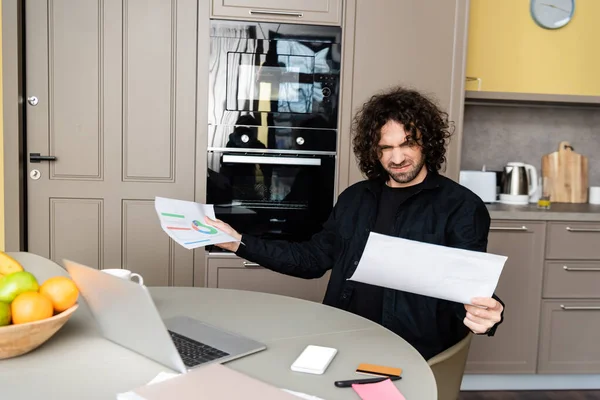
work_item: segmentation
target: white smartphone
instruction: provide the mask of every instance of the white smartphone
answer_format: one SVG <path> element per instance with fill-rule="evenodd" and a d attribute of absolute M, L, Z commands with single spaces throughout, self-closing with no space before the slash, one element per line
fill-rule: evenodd
<path fill-rule="evenodd" d="M 337 353 L 337 349 L 333 348 L 313 345 L 308 345 L 298 357 L 291 366 L 291 370 L 298 372 L 301 372 L 315 374 L 323 374 Z"/>

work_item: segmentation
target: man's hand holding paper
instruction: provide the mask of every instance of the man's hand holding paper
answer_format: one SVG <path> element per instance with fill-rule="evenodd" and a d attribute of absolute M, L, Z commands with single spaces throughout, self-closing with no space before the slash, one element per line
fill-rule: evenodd
<path fill-rule="evenodd" d="M 155 197 L 155 208 L 162 228 L 166 234 L 183 247 L 187 249 L 193 249 L 210 245 L 217 245 L 223 243 L 239 243 L 240 237 L 233 237 L 227 232 L 220 230 L 221 226 L 216 226 L 207 224 L 207 220 L 215 220 L 215 215 L 213 205 L 160 197 Z"/>
<path fill-rule="evenodd" d="M 502 305 L 492 297 L 507 258 L 504 256 L 431 244 L 394 237 L 371 232 L 365 249 L 355 272 L 349 279 L 365 283 L 457 302 L 465 305 L 466 313 L 464 324 L 475 333 L 484 333 L 501 319 Z"/>
<path fill-rule="evenodd" d="M 466 316 L 462 322 L 473 332 L 479 334 L 485 333 L 497 323 L 501 321 L 501 317 L 503 309 L 502 304 L 493 298 L 489 297 L 472 298 L 471 304 L 465 304 Z"/>

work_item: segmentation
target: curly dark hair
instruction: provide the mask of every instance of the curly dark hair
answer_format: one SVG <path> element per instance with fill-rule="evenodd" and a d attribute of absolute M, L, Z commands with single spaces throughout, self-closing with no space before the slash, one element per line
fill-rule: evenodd
<path fill-rule="evenodd" d="M 420 146 L 425 159 L 425 164 L 429 171 L 439 171 L 446 160 L 445 156 L 446 150 L 445 145 L 451 134 L 447 113 L 443 111 L 429 98 L 415 90 L 401 87 L 395 87 L 387 91 L 372 96 L 358 111 L 354 118 L 352 127 L 353 141 L 353 149 L 361 170 L 369 179 L 388 179 L 388 174 L 379 161 L 381 156 L 378 144 L 380 140 L 380 130 L 388 121 L 392 120 L 402 124 L 410 133 L 406 140 L 412 140 Z"/>

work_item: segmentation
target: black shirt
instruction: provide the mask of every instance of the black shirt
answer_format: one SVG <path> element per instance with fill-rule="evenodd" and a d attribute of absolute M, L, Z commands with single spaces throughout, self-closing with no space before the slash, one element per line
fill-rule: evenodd
<path fill-rule="evenodd" d="M 386 235 L 393 235 L 394 229 L 394 225 L 399 208 L 405 201 L 415 193 L 420 190 L 421 182 L 419 184 L 407 187 L 397 188 L 393 188 L 386 185 L 383 188 L 378 206 L 377 217 L 372 231 Z M 349 311 L 375 322 L 381 324 L 383 309 L 383 295 L 384 291 L 382 287 L 356 282 L 349 308 Z"/>
<path fill-rule="evenodd" d="M 327 271 L 331 272 L 323 304 L 348 311 L 357 282 L 349 279 L 362 256 L 369 236 L 376 222 L 382 193 L 386 188 L 382 180 L 373 179 L 355 183 L 340 194 L 332 212 L 321 230 L 308 241 L 299 243 L 280 240 L 264 240 L 252 235 L 244 234 L 236 255 L 277 272 L 305 279 L 321 278 Z M 392 236 L 467 250 L 485 252 L 491 219 L 487 208 L 478 196 L 457 182 L 434 171 L 429 171 L 420 187 L 420 191 L 398 206 Z M 466 312 L 463 304 L 386 288 L 384 292 L 381 325 L 398 335 L 416 348 L 424 358 L 428 359 L 462 340 L 469 331 L 463 322 Z M 503 319 L 487 332 L 487 336 L 493 336 Z M 493 294 L 494 299 L 505 305 L 497 295 Z"/>

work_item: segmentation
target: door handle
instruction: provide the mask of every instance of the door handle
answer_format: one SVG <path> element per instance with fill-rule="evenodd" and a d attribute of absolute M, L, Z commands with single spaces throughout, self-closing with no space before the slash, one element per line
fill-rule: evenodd
<path fill-rule="evenodd" d="M 41 153 L 30 153 L 30 162 L 33 163 L 39 163 L 42 161 L 56 161 L 57 158 L 54 156 L 43 156 L 39 154 Z"/>
<path fill-rule="evenodd" d="M 600 271 L 600 267 L 570 267 L 565 265 L 563 268 L 566 271 Z"/>
<path fill-rule="evenodd" d="M 566 227 L 565 229 L 570 232 L 600 232 L 600 228 L 576 228 Z"/>
<path fill-rule="evenodd" d="M 245 261 L 242 262 L 243 266 L 247 268 L 262 268 L 259 264 L 251 262 Z"/>
<path fill-rule="evenodd" d="M 526 231 L 529 229 L 525 226 L 517 227 L 501 227 L 491 226 L 490 229 L 492 231 Z"/>
<path fill-rule="evenodd" d="M 566 306 L 562 304 L 560 305 L 561 309 L 562 309 L 566 311 L 573 310 L 581 310 L 579 311 L 586 310 L 600 310 L 600 306 Z"/>
<path fill-rule="evenodd" d="M 301 18 L 303 17 L 303 13 L 301 12 L 291 12 L 287 11 L 271 10 L 249 10 L 249 14 L 253 15 L 256 14 L 272 15 L 285 16 L 289 16 Z"/>

